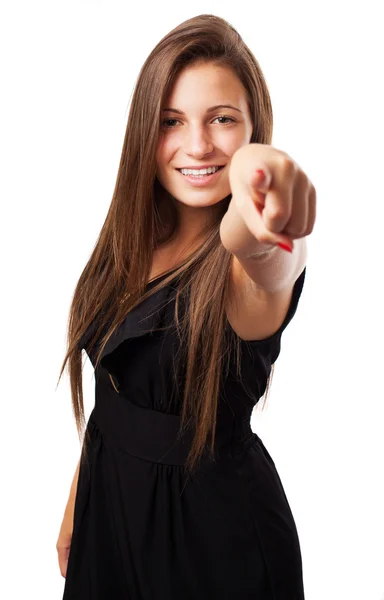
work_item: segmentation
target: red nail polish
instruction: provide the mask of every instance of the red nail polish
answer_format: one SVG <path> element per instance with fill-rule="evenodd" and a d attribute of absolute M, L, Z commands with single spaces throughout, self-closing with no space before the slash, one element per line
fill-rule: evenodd
<path fill-rule="evenodd" d="M 292 249 L 287 245 L 282 243 L 278 243 L 278 246 L 283 249 L 291 253 L 292 253 Z"/>

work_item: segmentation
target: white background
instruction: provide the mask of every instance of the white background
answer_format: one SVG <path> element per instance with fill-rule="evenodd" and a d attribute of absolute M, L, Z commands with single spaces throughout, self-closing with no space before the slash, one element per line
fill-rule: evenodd
<path fill-rule="evenodd" d="M 1 7 L 1 184 L 2 334 L 1 533 L 3 551 L 0 596 L 6 600 L 31 597 L 46 600 L 61 599 L 64 583 L 59 571 L 55 545 L 80 448 L 72 412 L 67 373 L 55 388 L 65 351 L 67 317 L 74 288 L 93 247 L 111 201 L 131 97 L 139 69 L 154 45 L 179 22 L 202 13 L 213 13 L 228 19 L 238 30 L 259 61 L 271 93 L 274 115 L 273 145 L 287 152 L 300 164 L 317 189 L 318 215 L 314 233 L 308 238 L 307 278 L 297 313 L 284 335 L 266 411 L 254 410 L 252 425 L 273 456 L 290 502 L 300 536 L 307 600 L 380 600 L 384 592 L 383 387 L 383 133 L 383 37 L 378 2 L 219 1 L 170 2 L 84 1 L 51 2 L 13 2 Z M 88 359 L 83 370 L 87 416 L 93 407 L 93 371 Z"/>

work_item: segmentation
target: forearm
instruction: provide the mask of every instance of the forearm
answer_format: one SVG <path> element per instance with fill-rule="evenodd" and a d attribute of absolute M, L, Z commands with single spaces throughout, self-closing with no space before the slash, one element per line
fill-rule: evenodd
<path fill-rule="evenodd" d="M 79 474 L 80 465 L 80 461 L 79 459 L 72 482 L 68 499 L 65 509 L 65 514 L 69 513 L 73 514 L 76 496 L 77 487 Z"/>
<path fill-rule="evenodd" d="M 237 212 L 234 205 L 231 201 L 228 210 L 221 221 L 220 232 L 221 240 L 225 248 L 230 252 L 234 254 L 256 286 L 270 292 L 277 291 L 285 287 L 298 277 L 305 265 L 307 254 L 306 238 L 300 238 L 294 241 L 292 254 L 273 244 L 261 244 L 248 229 L 243 219 Z"/>

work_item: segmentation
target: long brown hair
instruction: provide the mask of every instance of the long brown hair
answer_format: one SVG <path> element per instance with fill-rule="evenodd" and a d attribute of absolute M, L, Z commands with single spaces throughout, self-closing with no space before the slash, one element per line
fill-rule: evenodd
<path fill-rule="evenodd" d="M 177 300 L 182 291 L 188 290 L 189 308 L 187 318 L 178 323 L 181 341 L 187 349 L 186 380 L 181 418 L 181 431 L 192 422 L 195 428 L 194 439 L 185 467 L 193 471 L 210 438 L 209 449 L 213 454 L 219 391 L 224 366 L 226 313 L 232 255 L 223 247 L 220 238 L 220 220 L 227 210 L 231 196 L 222 200 L 217 220 L 207 225 L 198 238 L 202 243 L 172 274 L 146 292 L 146 286 L 151 270 L 154 249 L 174 235 L 178 228 L 177 215 L 172 198 L 156 178 L 156 153 L 160 136 L 161 108 L 181 70 L 197 62 L 210 62 L 233 69 L 247 91 L 253 130 L 250 142 L 271 144 L 273 119 L 270 97 L 264 77 L 256 59 L 238 33 L 227 21 L 212 15 L 199 15 L 180 24 L 161 40 L 149 55 L 140 72 L 132 99 L 115 188 L 109 209 L 94 248 L 76 286 L 69 313 L 67 351 L 59 376 L 59 382 L 68 360 L 72 402 L 79 438 L 83 437 L 86 424 L 83 404 L 81 339 L 93 322 L 98 323 L 90 345 L 98 344 L 96 369 L 107 340 L 133 307 L 176 277 L 180 277 Z M 160 221 L 159 202 L 165 200 L 168 207 L 171 227 L 165 239 Z M 86 454 L 86 435 L 83 440 L 83 450 Z M 270 383 L 269 377 L 264 402 L 268 394 Z M 237 358 L 240 345 L 237 339 Z"/>

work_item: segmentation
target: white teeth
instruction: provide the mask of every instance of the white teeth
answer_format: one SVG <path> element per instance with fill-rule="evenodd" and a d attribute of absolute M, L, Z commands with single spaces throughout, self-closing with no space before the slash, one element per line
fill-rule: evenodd
<path fill-rule="evenodd" d="M 189 169 L 181 169 L 181 173 L 184 175 L 193 175 L 197 176 L 202 175 L 212 174 L 218 171 L 220 167 L 216 166 L 214 167 L 210 167 L 206 169 L 195 170 Z"/>

